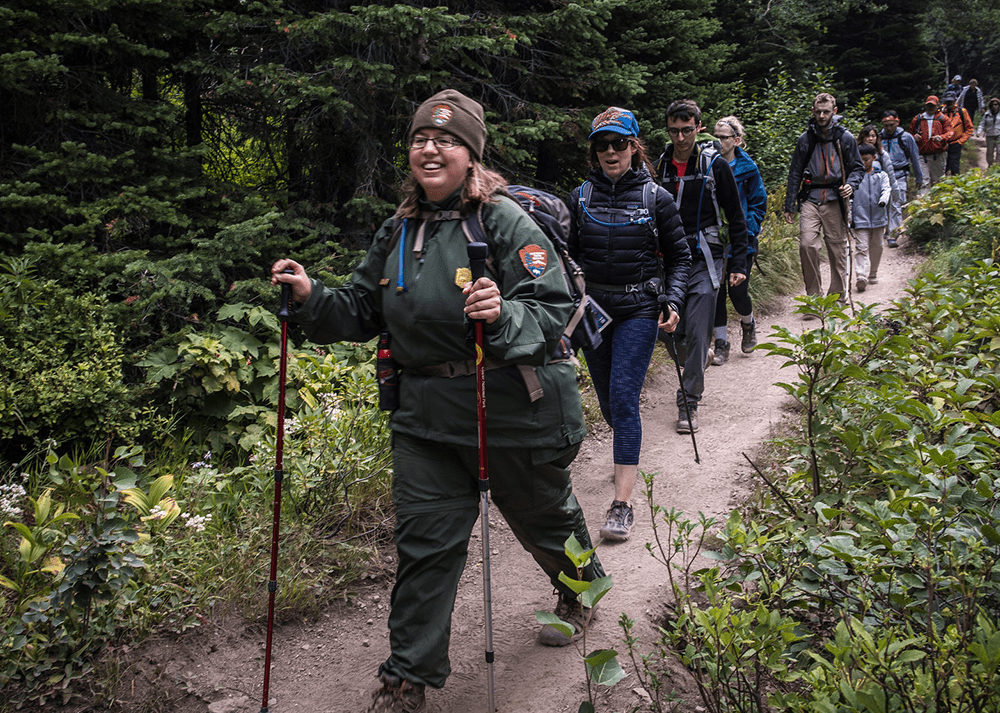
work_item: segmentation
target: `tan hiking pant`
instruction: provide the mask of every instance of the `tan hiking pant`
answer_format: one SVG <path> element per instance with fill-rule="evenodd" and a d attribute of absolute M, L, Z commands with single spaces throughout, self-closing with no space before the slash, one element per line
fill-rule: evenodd
<path fill-rule="evenodd" d="M 819 205 L 807 201 L 801 206 L 800 225 L 799 250 L 803 276 L 807 295 L 822 295 L 822 277 L 820 251 L 824 243 L 831 268 L 830 283 L 827 294 L 838 293 L 846 297 L 848 245 L 846 228 L 840 204 L 837 200 Z"/>

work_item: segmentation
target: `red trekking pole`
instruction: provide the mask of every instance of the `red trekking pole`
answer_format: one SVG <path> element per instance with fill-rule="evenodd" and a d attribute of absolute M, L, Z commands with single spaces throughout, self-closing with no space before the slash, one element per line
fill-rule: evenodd
<path fill-rule="evenodd" d="M 280 515 L 283 472 L 283 457 L 285 390 L 287 359 L 288 321 L 290 314 L 289 306 L 291 294 L 291 284 L 281 283 L 281 304 L 277 315 L 281 323 L 281 343 L 279 377 L 279 397 L 277 415 L 276 453 L 275 457 L 273 518 L 270 569 L 268 588 L 268 614 L 261 713 L 268 713 L 269 685 L 275 604 Z M 285 270 L 285 274 L 291 274 L 293 270 Z"/>
<path fill-rule="evenodd" d="M 485 624 L 485 658 L 487 665 L 488 691 L 488 712 L 492 713 L 496 710 L 494 695 L 494 658 L 492 634 L 491 579 L 490 571 L 489 518 L 488 493 L 489 489 L 488 462 L 487 456 L 484 365 L 484 324 L 482 320 L 474 320 L 476 356 L 477 416 L 478 429 L 479 487 L 481 495 L 481 511 L 483 559 Z M 467 247 L 473 283 L 485 274 L 485 264 L 489 252 L 487 244 L 479 242 L 471 242 Z"/>

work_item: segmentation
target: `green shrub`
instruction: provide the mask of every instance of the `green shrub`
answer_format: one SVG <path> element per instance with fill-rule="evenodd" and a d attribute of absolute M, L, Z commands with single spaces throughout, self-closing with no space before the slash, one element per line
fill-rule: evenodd
<path fill-rule="evenodd" d="M 43 282 L 35 280 L 33 264 L 26 259 L 2 258 L 0 262 L 0 449 L 14 460 L 44 440 L 92 442 L 134 436 L 139 428 L 136 413 L 137 393 L 123 382 L 124 355 L 119 330 L 107 317 L 105 300 L 90 294 L 77 294 L 50 281 Z"/>
<path fill-rule="evenodd" d="M 652 506 L 654 516 L 669 526 L 666 538 L 657 532 L 654 554 L 667 566 L 678 603 L 654 654 L 676 658 L 689 667 L 709 710 L 763 712 L 771 707 L 792 711 L 981 711 L 1000 707 L 1000 637 L 993 619 L 1000 604 L 1000 338 L 1000 269 L 983 262 L 954 280 L 932 275 L 912 282 L 907 295 L 879 316 L 867 308 L 852 319 L 832 299 L 804 298 L 801 310 L 820 315 L 819 327 L 802 333 L 778 329 L 775 343 L 760 346 L 798 368 L 799 378 L 782 386 L 802 405 L 802 432 L 779 441 L 785 456 L 763 479 L 768 487 L 746 514 L 734 513 L 712 539 L 717 551 L 703 551 L 711 521 L 696 524 Z M 692 572 L 691 562 L 699 551 L 718 565 Z M 696 604 L 691 595 L 695 589 L 705 598 Z"/>
<path fill-rule="evenodd" d="M 95 467 L 90 478 L 90 501 L 75 511 L 65 502 L 54 499 L 50 488 L 30 500 L 31 510 L 23 513 L 24 521 L 8 521 L 0 537 L 4 542 L 0 585 L 14 595 L 4 610 L 3 636 L 0 651 L 0 682 L 9 700 L 15 703 L 32 701 L 41 706 L 55 697 L 66 703 L 79 692 L 80 681 L 92 671 L 95 656 L 129 627 L 128 608 L 136 596 L 135 577 L 146 564 L 131 549 L 140 538 L 134 520 L 119 513 L 119 490 L 134 486 L 137 476 L 128 465 L 140 462 L 135 452 L 120 450 L 116 455 L 126 461 L 111 472 Z M 58 473 L 61 461 L 50 452 L 46 462 Z M 18 542 L 16 548 L 5 546 L 12 540 Z"/>
<path fill-rule="evenodd" d="M 906 231 L 911 240 L 923 249 L 931 252 L 934 258 L 925 265 L 924 270 L 944 273 L 953 276 L 982 259 L 1000 257 L 1000 171 L 970 172 L 946 178 L 931 188 L 929 192 L 910 207 L 906 220 Z"/>

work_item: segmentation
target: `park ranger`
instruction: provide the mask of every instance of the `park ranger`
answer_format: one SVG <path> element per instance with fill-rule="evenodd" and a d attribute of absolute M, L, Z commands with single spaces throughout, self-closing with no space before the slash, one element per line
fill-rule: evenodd
<path fill-rule="evenodd" d="M 467 341 L 468 319 L 484 320 L 489 468 L 493 499 L 524 548 L 535 558 L 559 594 L 555 613 L 581 630 L 586 613 L 558 575 L 578 576 L 563 547 L 571 533 L 586 547 L 591 547 L 584 516 L 572 491 L 569 469 L 585 433 L 574 367 L 560 341 L 573 307 L 554 249 L 546 236 L 505 192 L 505 180 L 481 164 L 486 134 L 482 106 L 455 90 L 444 90 L 422 103 L 415 113 L 409 135 L 410 176 L 401 205 L 375 234 L 372 246 L 345 286 L 332 290 L 311 279 L 294 260 L 279 259 L 272 268 L 272 282 L 290 282 L 297 307 L 293 317 L 313 342 L 368 341 L 385 330 L 390 335 L 392 356 L 400 366 L 398 404 L 390 419 L 393 436 L 395 536 L 399 562 L 389 621 L 391 653 L 379 668 L 380 683 L 368 711 L 381 713 L 424 710 L 424 686 L 442 687 L 450 671 L 448 651 L 452 610 L 478 510 L 475 345 Z M 491 256 L 491 269 L 472 285 L 461 218 L 480 207 Z M 572 640 L 548 625 L 538 635 L 542 644 L 565 645 Z M 596 556 L 583 573 L 587 581 L 604 575 Z"/>

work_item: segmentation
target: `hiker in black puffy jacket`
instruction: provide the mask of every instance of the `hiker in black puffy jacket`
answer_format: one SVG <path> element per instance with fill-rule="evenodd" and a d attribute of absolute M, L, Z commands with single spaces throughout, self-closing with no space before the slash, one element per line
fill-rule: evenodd
<path fill-rule="evenodd" d="M 612 106 L 593 120 L 590 138 L 590 157 L 593 168 L 586 183 L 574 191 L 569 202 L 572 222 L 568 243 L 569 252 L 585 272 L 588 293 L 613 319 L 602 332 L 603 342 L 596 350 L 584 352 L 603 416 L 614 432 L 615 495 L 600 534 L 605 540 L 627 540 L 633 520 L 631 497 L 636 477 L 642 436 L 639 409 L 639 397 L 656 340 L 658 326 L 670 332 L 676 328 L 683 305 L 691 257 L 677 208 L 670 194 L 654 183 L 649 168 L 649 160 L 633 113 Z M 665 295 L 667 308 L 661 317 L 660 293 Z M 663 255 L 663 274 L 657 252 Z"/>

